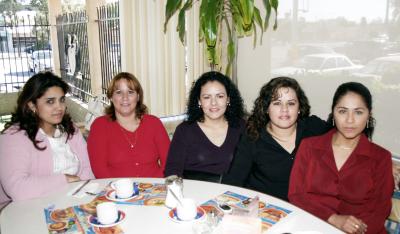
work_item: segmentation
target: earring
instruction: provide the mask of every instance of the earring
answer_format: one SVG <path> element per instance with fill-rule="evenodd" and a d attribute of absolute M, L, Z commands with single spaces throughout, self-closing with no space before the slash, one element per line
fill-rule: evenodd
<path fill-rule="evenodd" d="M 368 130 L 369 126 L 369 119 L 366 124 L 366 127 Z"/>
<path fill-rule="evenodd" d="M 201 109 L 201 105 L 200 104 L 198 105 L 199 109 Z"/>
<path fill-rule="evenodd" d="M 298 111 L 298 114 L 300 114 L 300 111 Z"/>
<path fill-rule="evenodd" d="M 227 102 L 227 106 L 230 106 L 230 102 Z"/>
<path fill-rule="evenodd" d="M 332 122 L 333 126 L 335 126 L 335 122 L 333 118 L 332 117 Z"/>

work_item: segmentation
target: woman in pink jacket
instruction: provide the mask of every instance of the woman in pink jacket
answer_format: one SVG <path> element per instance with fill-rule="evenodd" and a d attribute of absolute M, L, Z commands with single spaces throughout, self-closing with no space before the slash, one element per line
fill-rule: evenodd
<path fill-rule="evenodd" d="M 36 74 L 28 80 L 18 98 L 16 111 L 12 115 L 11 121 L 7 123 L 0 137 L 0 206 L 11 200 L 16 201 L 42 197 L 66 187 L 68 183 L 94 178 L 88 158 L 86 143 L 78 129 L 74 127 L 69 115 L 65 113 L 66 109 L 66 99 L 65 95 L 69 90 L 69 86 L 58 77 L 49 72 Z"/>

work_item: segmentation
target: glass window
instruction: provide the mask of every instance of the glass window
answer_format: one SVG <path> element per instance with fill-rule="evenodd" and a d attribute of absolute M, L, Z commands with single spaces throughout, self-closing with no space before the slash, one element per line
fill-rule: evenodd
<path fill-rule="evenodd" d="M 293 0 L 293 1 L 279 1 L 278 29 L 271 34 L 271 56 L 269 60 L 272 74 L 277 70 L 284 68 L 292 68 L 283 71 L 294 71 L 293 67 L 306 68 L 305 72 L 298 72 L 286 73 L 292 77 L 298 79 L 310 101 L 312 113 L 326 119 L 330 111 L 330 107 L 335 90 L 341 83 L 349 81 L 359 81 L 368 87 L 374 98 L 373 114 L 376 119 L 377 123 L 373 137 L 373 141 L 383 146 L 396 155 L 400 155 L 400 125 L 398 121 L 400 117 L 400 108 L 393 108 L 392 100 L 400 100 L 400 36 L 399 17 L 400 7 L 392 1 L 354 0 L 349 1 L 341 0 Z M 321 65 L 323 69 L 334 68 L 334 72 L 313 72 L 306 69 L 321 69 Z M 325 58 L 326 62 L 321 62 L 321 58 Z M 294 61 L 302 60 L 300 64 Z M 332 58 L 333 54 L 340 55 Z"/>

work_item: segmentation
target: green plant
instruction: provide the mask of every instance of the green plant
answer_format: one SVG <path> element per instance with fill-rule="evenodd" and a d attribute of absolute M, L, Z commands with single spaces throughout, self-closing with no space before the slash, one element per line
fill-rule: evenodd
<path fill-rule="evenodd" d="M 181 42 L 185 44 L 185 12 L 190 9 L 195 2 L 200 2 L 200 7 L 199 20 L 200 24 L 199 28 L 200 36 L 199 40 L 205 40 L 208 60 L 213 71 L 220 64 L 222 33 L 222 26 L 226 26 L 227 36 L 227 65 L 225 73 L 230 75 L 232 63 L 235 57 L 236 51 L 236 37 L 241 37 L 254 35 L 254 45 L 256 44 L 257 38 L 257 28 L 256 23 L 261 29 L 261 39 L 264 31 L 268 28 L 271 11 L 275 10 L 275 19 L 273 29 L 277 29 L 277 16 L 278 0 L 263 0 L 263 6 L 265 7 L 266 13 L 263 21 L 259 9 L 255 5 L 253 0 L 168 0 L 165 9 L 165 17 L 164 32 L 166 31 L 168 22 L 173 15 L 178 12 L 178 18 L 177 29 Z"/>

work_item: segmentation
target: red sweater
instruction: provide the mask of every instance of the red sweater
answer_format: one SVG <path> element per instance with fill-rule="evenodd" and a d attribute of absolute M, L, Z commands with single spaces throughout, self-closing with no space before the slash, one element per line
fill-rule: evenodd
<path fill-rule="evenodd" d="M 161 122 L 157 117 L 150 115 L 144 115 L 139 126 L 135 132 L 130 132 L 122 128 L 117 121 L 110 120 L 108 116 L 102 116 L 98 118 L 93 122 L 88 139 L 88 149 L 91 166 L 96 178 L 134 177 L 163 177 L 163 173 L 170 141 L 166 131 Z"/>
<path fill-rule="evenodd" d="M 371 234 L 386 233 L 384 223 L 391 210 L 391 198 L 394 187 L 392 171 L 391 153 L 376 144 L 369 141 L 365 135 L 362 135 L 357 146 L 339 171 L 337 170 L 331 145 L 332 137 L 336 130 L 332 130 L 324 135 L 303 140 L 297 153 L 294 165 L 290 176 L 289 197 L 290 202 L 303 209 L 325 220 L 327 220 L 332 214 L 347 215 L 352 215 L 360 219 L 368 225 L 367 234 Z"/>

